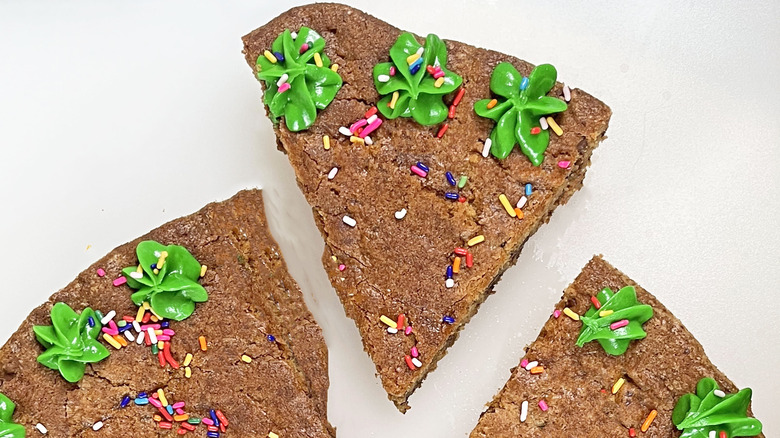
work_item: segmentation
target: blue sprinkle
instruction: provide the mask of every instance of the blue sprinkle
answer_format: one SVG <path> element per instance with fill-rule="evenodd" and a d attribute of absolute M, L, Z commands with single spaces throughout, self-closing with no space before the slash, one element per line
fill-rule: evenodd
<path fill-rule="evenodd" d="M 124 408 L 129 404 L 131 400 L 129 396 L 124 396 L 120 404 L 120 408 Z"/>
<path fill-rule="evenodd" d="M 452 278 L 453 276 L 453 269 L 451 265 L 448 265 L 446 269 L 446 277 L 448 278 Z"/>
<path fill-rule="evenodd" d="M 525 186 L 525 194 L 526 196 L 530 196 L 532 193 L 532 185 L 529 183 L 528 182 Z"/>
<path fill-rule="evenodd" d="M 173 415 L 174 411 L 173 410 L 172 405 L 168 405 L 167 407 L 166 405 L 166 411 L 171 415 Z"/>
<path fill-rule="evenodd" d="M 270 342 L 275 342 L 276 340 L 276 338 L 272 335 L 268 334 L 270 335 L 267 335 L 267 340 Z"/>
<path fill-rule="evenodd" d="M 409 70 L 412 75 L 416 74 L 420 69 L 422 65 L 423 59 L 422 61 L 422 57 L 420 57 L 414 62 L 410 65 Z"/>
<path fill-rule="evenodd" d="M 447 180 L 451 186 L 456 186 L 457 183 L 454 177 L 451 172 L 447 171 L 445 175 Z"/>
<path fill-rule="evenodd" d="M 161 322 L 161 328 L 169 328 L 170 324 L 168 321 L 165 321 Z"/>
<path fill-rule="evenodd" d="M 138 394 L 138 398 L 147 398 L 148 396 L 149 395 L 145 392 L 140 392 L 142 393 Z"/>
<path fill-rule="evenodd" d="M 282 53 L 278 52 L 273 52 L 274 56 L 276 57 L 279 62 L 284 62 L 285 59 Z"/>
<path fill-rule="evenodd" d="M 523 78 L 520 85 L 520 89 L 521 91 L 525 90 L 529 86 L 529 82 L 530 82 L 528 77 L 523 77 Z"/>
<path fill-rule="evenodd" d="M 443 322 L 448 324 L 452 324 L 456 321 L 455 320 L 453 317 L 449 316 L 444 316 L 443 318 Z"/>
<path fill-rule="evenodd" d="M 152 270 L 157 269 L 157 267 L 156 263 L 154 263 L 150 265 L 150 267 Z"/>
<path fill-rule="evenodd" d="M 418 168 L 419 168 L 425 172 L 429 172 L 429 168 L 424 164 L 423 163 L 418 161 L 416 164 Z"/>
<path fill-rule="evenodd" d="M 123 333 L 128 330 L 134 327 L 130 324 L 126 324 L 125 326 L 119 327 L 118 331 L 119 333 Z"/>
<path fill-rule="evenodd" d="M 459 198 L 459 197 L 458 193 L 452 192 L 448 192 L 444 194 L 446 198 L 452 200 L 458 200 Z"/>
<path fill-rule="evenodd" d="M 141 406 L 149 404 L 149 402 L 148 398 L 136 398 L 134 401 L 135 405 Z"/>
<path fill-rule="evenodd" d="M 207 437 L 212 438 L 218 438 L 220 437 L 220 433 L 219 432 L 209 431 L 211 432 L 207 432 Z"/>
<path fill-rule="evenodd" d="M 212 408 L 209 412 L 211 418 L 214 423 L 215 426 L 219 426 L 220 424 L 215 412 Z"/>
<path fill-rule="evenodd" d="M 95 321 L 92 316 L 88 317 L 88 324 L 90 327 L 94 327 L 95 325 Z"/>

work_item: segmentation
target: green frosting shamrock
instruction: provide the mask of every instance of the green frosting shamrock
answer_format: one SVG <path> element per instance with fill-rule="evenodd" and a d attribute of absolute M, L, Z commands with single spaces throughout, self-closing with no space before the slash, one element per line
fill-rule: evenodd
<path fill-rule="evenodd" d="M 445 120 L 449 110 L 443 101 L 443 96 L 452 92 L 462 83 L 462 77 L 446 69 L 447 57 L 446 44 L 437 36 L 431 33 L 427 37 L 421 57 L 422 62 L 413 74 L 407 59 L 418 52 L 422 47 L 411 33 L 405 32 L 400 34 L 389 53 L 392 61 L 375 65 L 373 71 L 374 82 L 378 93 L 384 97 L 379 100 L 377 106 L 382 115 L 389 119 L 400 117 L 411 117 L 422 125 L 435 125 Z M 441 69 L 443 81 L 437 88 L 435 78 L 428 71 L 429 66 L 433 69 Z M 394 92 L 398 92 L 393 109 L 389 108 Z M 390 76 L 391 68 L 395 68 L 395 74 Z"/>
<path fill-rule="evenodd" d="M 138 244 L 136 251 L 142 272 L 138 272 L 136 267 L 127 267 L 122 271 L 127 280 L 127 284 L 138 291 L 131 295 L 131 299 L 137 306 L 148 300 L 150 307 L 158 316 L 178 321 L 188 318 L 194 312 L 196 302 L 204 302 L 208 300 L 208 293 L 198 282 L 201 270 L 201 265 L 190 253 L 186 248 L 176 245 L 165 246 L 155 241 L 144 241 Z M 157 265 L 164 253 L 167 253 L 161 268 L 155 273 Z"/>
<path fill-rule="evenodd" d="M 580 318 L 582 326 L 576 345 L 580 347 L 589 341 L 597 340 L 606 352 L 611 355 L 622 355 L 626 351 L 631 340 L 643 339 L 647 334 L 641 326 L 653 316 L 653 310 L 651 306 L 639 303 L 636 296 L 636 289 L 632 286 L 627 286 L 614 293 L 608 288 L 604 288 L 596 296 L 602 307 L 597 310 L 594 305 Z M 609 325 L 624 320 L 629 320 L 628 325 L 612 330 Z M 602 317 L 600 312 L 613 312 Z"/>
<path fill-rule="evenodd" d="M 475 112 L 480 116 L 494 120 L 496 125 L 490 136 L 492 144 L 491 151 L 497 159 L 505 159 L 511 152 L 515 144 L 519 144 L 521 150 L 536 167 L 543 162 L 544 154 L 549 142 L 549 130 L 541 130 L 539 120 L 541 116 L 562 112 L 567 109 L 566 103 L 556 98 L 545 96 L 555 84 L 557 76 L 557 70 L 550 64 L 540 65 L 533 69 L 528 78 L 524 78 L 510 63 L 502 62 L 495 67 L 491 76 L 490 87 L 491 91 L 504 99 L 498 99 L 494 107 L 488 108 L 491 99 L 484 99 L 476 102 L 474 106 Z M 539 132 L 532 134 L 532 130 Z"/>
<path fill-rule="evenodd" d="M 86 364 L 99 362 L 109 356 L 109 352 L 97 339 L 102 326 L 95 312 L 89 307 L 84 309 L 80 315 L 65 303 L 59 302 L 53 305 L 51 312 L 52 326 L 34 326 L 33 330 L 39 343 L 45 347 L 46 351 L 37 357 L 38 362 L 51 369 L 58 370 L 65 379 L 72 383 L 78 382 L 83 376 L 85 372 Z"/>
<path fill-rule="evenodd" d="M 756 419 L 747 416 L 747 409 L 751 400 L 752 392 L 750 388 L 743 389 L 736 393 L 719 397 L 714 393 L 719 387 L 715 380 L 711 378 L 703 378 L 697 383 L 696 394 L 689 393 L 682 396 L 675 405 L 672 415 L 672 420 L 677 429 L 682 430 L 681 438 L 708 438 L 711 431 L 725 431 L 728 437 L 749 437 L 759 435 L 762 431 L 762 423 Z"/>
<path fill-rule="evenodd" d="M 12 416 L 15 409 L 15 404 L 7 397 L 4 394 L 0 393 L 0 438 L 24 438 L 26 433 L 25 428 L 18 424 L 12 423 Z"/>
<path fill-rule="evenodd" d="M 342 85 L 342 78 L 330 68 L 330 59 L 322 52 L 326 42 L 318 33 L 307 27 L 301 27 L 294 40 L 290 31 L 286 30 L 276 38 L 272 45 L 270 56 L 275 58 L 277 62 L 272 62 L 264 55 L 259 56 L 256 62 L 257 78 L 265 82 L 264 102 L 275 119 L 284 116 L 287 128 L 291 131 L 299 131 L 309 128 L 315 121 L 318 109 L 322 110 L 331 102 Z M 288 90 L 280 92 L 280 86 L 276 84 L 285 74 Z M 319 54 L 321 61 L 321 67 L 316 64 L 315 54 Z M 308 48 L 301 52 L 304 43 Z"/>

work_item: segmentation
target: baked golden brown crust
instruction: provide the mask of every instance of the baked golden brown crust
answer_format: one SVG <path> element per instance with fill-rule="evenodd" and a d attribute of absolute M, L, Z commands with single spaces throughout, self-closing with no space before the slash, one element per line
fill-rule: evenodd
<path fill-rule="evenodd" d="M 514 57 L 448 40 L 448 69 L 462 76 L 466 93 L 444 137 L 437 140 L 438 126 L 424 127 L 409 119 L 387 120 L 372 134 L 374 145 L 354 146 L 337 129 L 358 120 L 378 99 L 371 74 L 375 64 L 389 60 L 388 52 L 401 30 L 358 10 L 340 4 L 314 4 L 290 10 L 244 37 L 246 61 L 254 68 L 256 60 L 286 28 L 296 32 L 302 25 L 312 28 L 326 39 L 325 54 L 337 65 L 344 84 L 332 103 L 319 113 L 313 127 L 303 132 L 289 132 L 283 122 L 274 126 L 280 149 L 286 152 L 325 241 L 323 262 L 348 316 L 354 320 L 390 399 L 403 411 L 408 410 L 407 398 L 422 382 L 493 287 L 504 270 L 514 263 L 526 239 L 549 217 L 555 207 L 563 203 L 580 187 L 593 150 L 603 137 L 611 112 L 606 105 L 581 90 L 573 89 L 569 109 L 555 118 L 564 131 L 563 137 L 553 135 L 542 166 L 536 168 L 517 150 L 504 161 L 481 157 L 483 145 L 494 123 L 474 114 L 473 102 L 490 96 L 489 81 L 495 64 L 508 60 L 525 76 L 534 66 Z M 455 288 L 445 288 L 444 269 L 452 262 L 453 250 L 480 233 L 487 241 L 472 248 L 475 265 L 457 275 Z M 525 182 L 534 186 L 522 220 L 509 217 L 497 199 L 502 192 L 515 203 L 521 196 Z M 414 327 L 413 336 L 388 335 L 378 317 L 384 314 L 394 319 L 403 312 Z M 470 178 L 461 193 L 468 202 L 462 203 L 445 200 L 443 194 L 451 189 L 444 177 L 445 171 Z M 414 344 L 421 353 L 422 368 L 411 371 L 403 360 Z M 425 180 L 411 174 L 409 168 L 420 160 L 432 170 Z M 346 214 L 358 221 L 354 229 L 341 221 Z M 409 212 L 403 220 L 396 220 L 393 213 L 404 208 Z M 323 135 L 331 136 L 331 150 L 323 149 Z M 333 167 L 339 167 L 337 176 L 330 181 L 326 176 Z M 562 86 L 558 83 L 549 94 L 560 97 Z M 454 317 L 454 324 L 443 324 L 445 314 Z M 571 161 L 571 166 L 565 169 L 558 166 L 558 161 Z"/>
<path fill-rule="evenodd" d="M 575 345 L 582 324 L 562 315 L 557 319 L 551 316 L 538 337 L 526 350 L 525 359 L 539 362 L 545 369 L 543 374 L 534 375 L 520 366 L 513 369 L 509 380 L 482 415 L 470 437 L 556 437 L 567 436 L 590 437 L 627 437 L 629 428 L 634 427 L 638 436 L 650 438 L 679 437 L 681 432 L 672 425 L 671 414 L 677 400 L 684 394 L 695 392 L 697 382 L 704 377 L 713 377 L 726 393 L 737 391 L 734 384 L 709 361 L 702 347 L 680 321 L 653 296 L 625 275 L 597 256 L 590 261 L 575 280 L 564 292 L 563 298 L 555 307 L 559 310 L 568 307 L 578 314 L 583 314 L 591 305 L 590 298 L 606 286 L 616 291 L 625 286 L 635 286 L 639 302 L 652 306 L 655 315 L 643 325 L 648 337 L 631 343 L 623 356 L 608 356 L 597 342 L 586 343 L 581 349 Z M 640 432 L 640 427 L 650 412 L 655 409 L 659 413 L 645 434 Z M 522 401 L 529 401 L 527 421 L 520 423 Z M 611 392 L 612 386 L 621 378 L 626 381 L 614 396 Z M 545 413 L 539 408 L 538 401 L 544 399 L 550 408 Z"/>
<path fill-rule="evenodd" d="M 282 436 L 327 437 L 336 436 L 326 419 L 328 378 L 327 352 L 322 334 L 304 303 L 300 290 L 287 272 L 277 245 L 268 231 L 260 190 L 243 191 L 224 202 L 210 204 L 195 214 L 175 220 L 134 241 L 122 245 L 79 275 L 76 279 L 31 313 L 0 351 L 0 390 L 18 404 L 14 420 L 27 428 L 28 436 L 36 435 L 35 424 L 42 423 L 54 437 L 93 436 L 130 436 L 139 437 L 174 436 L 176 431 L 160 431 L 151 416 L 157 411 L 149 407 L 117 408 L 122 397 L 163 388 L 171 399 L 186 401 L 189 414 L 202 417 L 211 409 L 221 409 L 230 421 L 227 436 L 265 436 L 272 431 Z M 86 376 L 76 384 L 67 383 L 58 373 L 35 362 L 42 349 L 33 335 L 32 325 L 50 324 L 50 309 L 55 302 L 63 301 L 78 311 L 88 306 L 105 312 L 115 309 L 118 315 L 136 315 L 128 286 L 113 287 L 111 280 L 121 275 L 121 269 L 137 263 L 135 248 L 139 241 L 152 239 L 164 244 L 184 245 L 208 269 L 201 282 L 209 294 L 208 302 L 198 304 L 191 318 L 170 324 L 177 333 L 172 342 L 173 355 L 181 362 L 187 352 L 193 353 L 192 378 L 186 379 L 182 369 L 162 368 L 147 347 L 132 345 L 117 351 L 110 347 L 111 357 L 87 367 Z M 199 351 L 198 336 L 207 337 L 208 352 Z M 96 433 L 90 427 L 98 420 L 106 425 Z M 240 361 L 244 353 L 255 359 L 249 364 Z M 101 279 L 95 269 L 104 268 L 107 275 Z M 275 343 L 265 339 L 268 334 L 275 336 Z M 206 427 L 198 426 L 204 436 Z"/>

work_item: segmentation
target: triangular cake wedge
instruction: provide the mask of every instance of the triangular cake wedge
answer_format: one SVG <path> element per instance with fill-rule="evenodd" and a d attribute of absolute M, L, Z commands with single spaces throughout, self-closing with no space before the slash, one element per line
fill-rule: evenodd
<path fill-rule="evenodd" d="M 378 123 L 371 116 L 380 98 L 374 83 L 373 68 L 390 60 L 389 51 L 402 31 L 358 10 L 340 4 L 315 4 L 291 9 L 243 38 L 246 60 L 255 71 L 257 61 L 273 63 L 268 74 L 286 58 L 313 47 L 323 53 L 307 57 L 319 110 L 315 120 L 301 116 L 301 107 L 292 93 L 285 114 L 274 126 L 279 148 L 287 155 L 325 241 L 323 263 L 349 317 L 354 320 L 390 399 L 402 412 L 409 408 L 407 399 L 439 361 L 497 282 L 503 272 L 516 261 L 523 244 L 550 216 L 554 209 L 580 188 L 594 149 L 603 138 L 612 111 L 605 104 L 579 89 L 572 89 L 567 111 L 554 115 L 562 135 L 552 134 L 542 164 L 537 166 L 516 149 L 503 161 L 482 154 L 495 123 L 474 113 L 474 103 L 491 97 L 491 74 L 499 62 L 507 62 L 527 77 L 534 66 L 515 57 L 453 41 L 438 44 L 448 54 L 447 69 L 462 77 L 463 92 L 451 119 L 427 127 L 408 117 L 389 119 L 380 114 L 381 125 L 364 140 L 342 135 L 355 121 Z M 284 81 L 293 79 L 290 75 L 263 82 L 270 117 L 276 119 L 281 99 L 268 99 L 269 93 L 289 93 L 306 85 L 297 76 L 292 89 Z M 412 334 L 388 334 L 380 316 L 396 322 L 400 314 L 413 328 Z M 316 70 L 335 64 L 343 84 L 328 103 L 339 81 L 331 74 Z M 552 80 L 549 98 L 564 101 L 563 85 Z M 303 48 L 301 39 L 311 36 L 310 28 L 323 38 Z M 455 105 L 460 88 L 442 97 L 445 104 Z M 448 282 L 447 274 L 458 258 L 462 260 Z M 468 241 L 482 235 L 485 240 L 469 248 Z M 282 44 L 291 34 L 297 38 L 288 48 Z M 523 219 L 516 217 L 515 204 L 521 203 Z M 504 195 L 512 208 L 502 205 Z M 453 251 L 463 247 L 462 258 Z"/>
<path fill-rule="evenodd" d="M 569 436 L 592 437 L 629 437 L 668 438 L 681 436 L 672 419 L 673 410 L 683 395 L 696 393 L 699 381 L 713 379 L 720 389 L 712 391 L 719 397 L 730 397 L 738 388 L 707 357 L 701 345 L 676 317 L 651 294 L 597 255 L 591 260 L 564 293 L 554 312 L 535 341 L 526 348 L 526 353 L 519 366 L 513 369 L 509 380 L 483 413 L 470 437 L 554 437 Z M 620 290 L 628 286 L 633 288 L 638 303 L 652 307 L 652 317 L 642 325 L 647 337 L 630 341 L 623 355 L 609 355 L 597 341 L 584 343 L 581 348 L 576 345 L 583 324 L 566 315 L 582 315 L 595 304 L 591 301 L 603 288 L 609 288 L 618 295 L 632 292 Z M 739 408 L 714 413 L 732 415 L 729 421 L 755 422 L 748 404 L 739 413 Z M 715 428 L 684 435 L 688 437 L 722 437 L 721 432 L 725 427 L 715 422 Z M 758 426 L 757 434 L 737 435 L 763 437 Z M 703 421 L 708 422 L 713 419 L 705 417 Z"/>
<path fill-rule="evenodd" d="M 13 420 L 26 428 L 28 437 L 38 435 L 41 427 L 55 437 L 100 436 L 125 436 L 144 437 L 177 436 L 178 428 L 191 427 L 198 436 L 219 436 L 222 431 L 206 432 L 213 410 L 228 420 L 226 431 L 221 436 L 286 436 L 331 437 L 336 435 L 326 419 L 328 378 L 326 346 L 319 327 L 306 307 L 299 288 L 288 273 L 278 247 L 268 229 L 260 190 L 252 190 L 239 193 L 227 201 L 210 204 L 194 214 L 172 221 L 110 252 L 30 314 L 0 351 L 0 392 L 17 404 Z M 34 336 L 33 326 L 52 325 L 51 313 L 55 303 L 65 303 L 79 313 L 88 307 L 102 313 L 123 325 L 121 315 L 137 315 L 138 307 L 129 299 L 134 291 L 121 281 L 123 268 L 138 264 L 136 249 L 141 240 L 185 247 L 205 268 L 200 283 L 208 293 L 208 301 L 198 303 L 190 318 L 165 324 L 176 333 L 170 340 L 170 352 L 179 369 L 167 362 L 163 368 L 148 347 L 128 340 L 128 345 L 118 350 L 98 337 L 111 353 L 105 360 L 87 364 L 84 376 L 76 383 L 69 383 L 55 370 L 46 368 L 35 360 L 44 350 Z M 160 388 L 172 407 L 177 400 L 187 403 L 182 409 L 190 421 L 180 418 L 169 427 L 159 411 L 150 404 Z M 136 403 L 147 392 L 142 405 Z M 205 342 L 205 352 L 201 346 L 200 336 Z"/>

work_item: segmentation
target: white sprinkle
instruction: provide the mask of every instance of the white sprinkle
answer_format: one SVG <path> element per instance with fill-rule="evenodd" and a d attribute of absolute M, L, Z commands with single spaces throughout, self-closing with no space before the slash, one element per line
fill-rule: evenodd
<path fill-rule="evenodd" d="M 296 39 L 298 34 L 296 33 L 298 32 L 291 32 L 291 35 L 292 39 Z"/>
<path fill-rule="evenodd" d="M 132 325 L 136 332 L 140 332 L 142 331 L 140 325 L 138 321 L 133 321 Z"/>
<path fill-rule="evenodd" d="M 489 138 L 485 140 L 485 141 L 482 153 L 482 156 L 486 158 L 488 155 L 489 154 L 492 142 L 493 141 Z"/>
<path fill-rule="evenodd" d="M 287 73 L 284 73 L 279 79 L 276 84 L 277 86 L 278 88 L 288 80 L 289 76 Z"/>
<path fill-rule="evenodd" d="M 716 438 L 717 434 L 716 436 L 716 432 L 715 430 L 711 430 L 709 433 L 709 438 Z"/>
<path fill-rule="evenodd" d="M 385 83 L 389 81 L 391 76 L 383 74 L 377 76 L 377 80 L 382 83 Z"/>
<path fill-rule="evenodd" d="M 104 425 L 102 421 L 99 421 L 94 424 L 93 424 L 92 428 L 95 432 L 96 431 L 100 430 L 103 426 Z"/>
<path fill-rule="evenodd" d="M 522 196 L 518 201 L 516 205 L 517 207 L 517 208 L 521 209 L 526 205 L 527 201 L 528 200 L 526 196 Z"/>
<path fill-rule="evenodd" d="M 418 55 L 422 56 L 422 55 L 424 51 L 424 47 L 420 47 L 416 52 Z"/>
<path fill-rule="evenodd" d="M 373 142 L 370 136 L 366 136 L 364 139 L 365 143 L 368 145 L 372 145 L 373 143 Z"/>
<path fill-rule="evenodd" d="M 538 361 L 532 361 L 528 363 L 525 368 L 527 371 L 531 371 L 530 370 L 538 365 Z"/>
<path fill-rule="evenodd" d="M 45 435 L 48 431 L 46 427 L 40 423 L 37 423 L 35 427 L 40 433 Z"/>
<path fill-rule="evenodd" d="M 126 330 L 124 333 L 125 337 L 127 338 L 129 342 L 133 342 L 135 341 L 135 337 L 134 336 L 130 330 Z"/>
<path fill-rule="evenodd" d="M 158 341 L 154 330 L 151 326 L 147 330 L 147 331 L 151 344 L 157 344 Z"/>
<path fill-rule="evenodd" d="M 116 316 L 116 312 L 113 310 L 112 310 L 106 314 L 101 320 L 101 324 L 105 325 L 107 324 Z"/>
<path fill-rule="evenodd" d="M 403 219 L 407 213 L 407 211 L 404 207 L 400 210 L 395 212 L 395 218 L 399 220 Z"/>
<path fill-rule="evenodd" d="M 454 280 L 451 278 L 447 278 L 445 282 L 445 286 L 448 288 L 450 288 L 454 287 Z"/>
<path fill-rule="evenodd" d="M 393 334 L 397 334 L 398 330 L 396 328 L 388 327 L 387 330 L 388 333 Z"/>
<path fill-rule="evenodd" d="M 375 114 L 373 115 L 367 119 L 367 123 L 370 125 L 372 123 L 376 120 L 377 120 L 378 116 Z"/>
<path fill-rule="evenodd" d="M 143 277 L 143 273 L 135 271 L 130 273 L 130 277 L 134 279 L 140 279 Z"/>
<path fill-rule="evenodd" d="M 564 85 L 563 90 L 564 101 L 569 102 L 571 99 L 571 92 L 569 87 L 567 86 L 569 85 Z"/>
<path fill-rule="evenodd" d="M 136 343 L 140 346 L 143 342 L 145 337 L 146 332 L 141 331 L 138 335 L 136 339 Z"/>
<path fill-rule="evenodd" d="M 355 227 L 357 222 L 356 221 L 356 220 L 347 215 L 346 214 L 343 218 L 343 222 L 351 227 Z"/>
<path fill-rule="evenodd" d="M 421 368 L 422 366 L 422 362 L 417 358 L 412 358 L 412 362 L 417 368 Z"/>
<path fill-rule="evenodd" d="M 346 136 L 352 136 L 352 132 L 349 129 L 349 128 L 343 126 L 339 128 L 338 132 Z"/>
<path fill-rule="evenodd" d="M 338 172 L 338 168 L 337 167 L 333 167 L 328 174 L 328 179 L 331 180 L 335 177 Z"/>
<path fill-rule="evenodd" d="M 541 117 L 539 120 L 540 125 L 543 130 L 547 130 L 549 127 L 548 123 L 545 117 Z"/>
<path fill-rule="evenodd" d="M 520 420 L 521 422 L 525 422 L 527 418 L 528 412 L 528 401 L 523 401 L 521 405 L 521 409 Z"/>
<path fill-rule="evenodd" d="M 726 394 L 721 390 L 714 390 L 713 393 L 716 396 L 720 398 L 724 398 Z"/>

